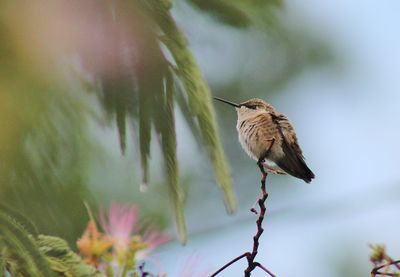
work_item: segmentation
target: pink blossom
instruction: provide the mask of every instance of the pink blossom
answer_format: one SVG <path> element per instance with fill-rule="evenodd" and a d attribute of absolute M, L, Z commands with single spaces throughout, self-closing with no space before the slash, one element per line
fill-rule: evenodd
<path fill-rule="evenodd" d="M 147 259 L 150 252 L 154 250 L 157 247 L 167 242 L 169 239 L 164 235 L 150 227 L 146 228 L 142 236 L 140 236 L 139 232 L 141 228 L 138 223 L 138 215 L 137 208 L 133 205 L 120 205 L 116 203 L 111 203 L 107 217 L 104 212 L 100 212 L 100 223 L 103 229 L 113 242 L 113 248 L 119 258 L 123 257 L 130 248 L 134 245 L 138 245 L 138 242 L 142 247 L 136 252 L 136 259 L 139 260 Z"/>
<path fill-rule="evenodd" d="M 148 227 L 145 231 L 142 238 L 143 239 L 143 243 L 147 246 L 147 248 L 139 252 L 137 257 L 139 261 L 140 260 L 146 259 L 148 257 L 149 253 L 159 246 L 164 244 L 169 241 L 169 237 L 158 232 L 153 230 L 152 227 Z"/>
<path fill-rule="evenodd" d="M 114 247 L 117 252 L 121 254 L 127 250 L 129 246 L 131 239 L 132 233 L 137 231 L 135 226 L 137 222 L 137 210 L 135 206 L 131 205 L 126 205 L 124 206 L 111 202 L 107 219 L 103 211 L 100 212 L 100 223 L 103 229 L 110 237 L 114 243 Z"/>

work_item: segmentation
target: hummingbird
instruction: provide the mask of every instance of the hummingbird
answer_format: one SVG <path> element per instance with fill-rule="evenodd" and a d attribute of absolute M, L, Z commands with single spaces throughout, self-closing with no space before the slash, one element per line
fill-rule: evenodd
<path fill-rule="evenodd" d="M 282 174 L 286 173 L 302 180 L 309 184 L 315 176 L 306 164 L 305 159 L 300 148 L 294 128 L 285 115 L 276 111 L 274 107 L 261 99 L 254 98 L 239 104 L 234 103 L 214 96 L 214 99 L 235 107 L 238 117 L 236 126 L 242 148 L 246 151 L 248 155 L 256 161 L 262 171 L 264 165 L 272 173 Z M 282 171 L 273 169 L 267 162 L 277 165 Z"/>

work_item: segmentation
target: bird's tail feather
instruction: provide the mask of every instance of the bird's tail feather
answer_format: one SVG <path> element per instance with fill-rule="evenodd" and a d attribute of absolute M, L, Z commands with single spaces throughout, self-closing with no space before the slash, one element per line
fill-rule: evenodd
<path fill-rule="evenodd" d="M 305 162 L 301 159 L 297 159 L 297 162 L 292 159 L 283 159 L 279 161 L 278 160 L 277 164 L 279 167 L 289 174 L 295 177 L 299 178 L 303 180 L 307 183 L 310 183 L 312 179 L 316 178 L 315 177 L 314 173 L 309 169 Z"/>

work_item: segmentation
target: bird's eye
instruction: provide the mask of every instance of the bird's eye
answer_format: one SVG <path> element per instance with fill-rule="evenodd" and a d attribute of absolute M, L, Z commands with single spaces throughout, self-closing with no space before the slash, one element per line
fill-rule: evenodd
<path fill-rule="evenodd" d="M 251 109 L 255 109 L 258 107 L 255 105 L 248 105 L 250 106 L 246 106 Z"/>

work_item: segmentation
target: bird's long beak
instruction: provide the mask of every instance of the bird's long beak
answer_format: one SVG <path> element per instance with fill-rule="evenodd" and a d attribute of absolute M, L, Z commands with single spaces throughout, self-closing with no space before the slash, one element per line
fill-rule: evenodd
<path fill-rule="evenodd" d="M 240 107 L 238 104 L 222 99 L 218 97 L 213 97 L 214 99 L 225 103 L 235 107 L 237 108 L 241 108 Z"/>

